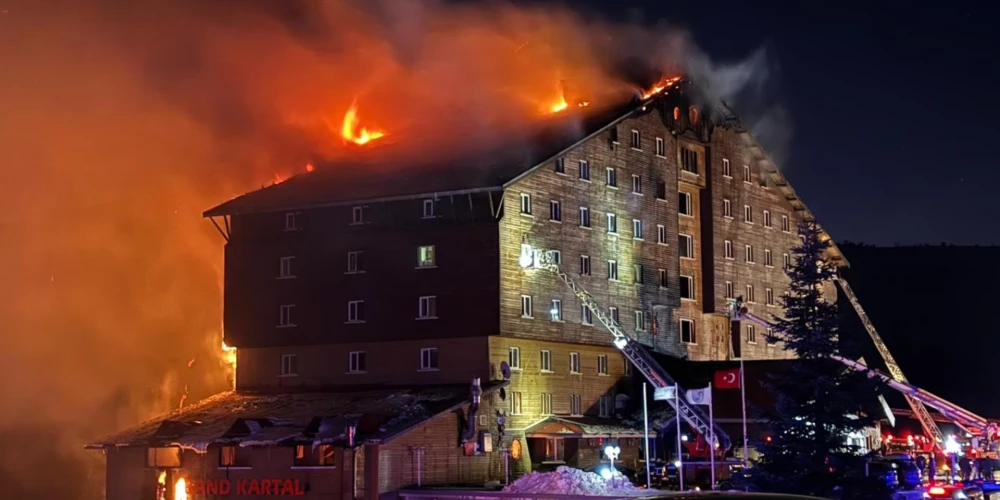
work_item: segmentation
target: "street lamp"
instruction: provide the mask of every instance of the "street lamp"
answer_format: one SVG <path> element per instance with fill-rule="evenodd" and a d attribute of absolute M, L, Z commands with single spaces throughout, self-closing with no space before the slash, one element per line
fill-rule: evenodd
<path fill-rule="evenodd" d="M 604 452 L 607 457 L 610 461 L 612 470 L 614 468 L 614 462 L 620 454 L 620 447 L 616 445 L 609 445 L 604 448 Z"/>

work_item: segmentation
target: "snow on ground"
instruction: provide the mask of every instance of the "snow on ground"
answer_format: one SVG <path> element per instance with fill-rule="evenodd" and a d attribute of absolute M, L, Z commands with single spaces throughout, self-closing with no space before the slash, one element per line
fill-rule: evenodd
<path fill-rule="evenodd" d="M 521 477 L 505 488 L 504 492 L 519 493 L 546 494 L 592 495 L 633 495 L 642 491 L 637 488 L 626 478 L 616 471 L 610 480 L 606 480 L 598 474 L 564 466 L 560 466 L 553 472 L 534 472 Z"/>

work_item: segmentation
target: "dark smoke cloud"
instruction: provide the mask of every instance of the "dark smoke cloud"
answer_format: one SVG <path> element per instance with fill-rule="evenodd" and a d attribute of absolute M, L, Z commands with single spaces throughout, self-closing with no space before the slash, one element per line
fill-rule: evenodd
<path fill-rule="evenodd" d="M 101 499 L 104 462 L 98 453 L 81 450 L 85 442 L 177 406 L 186 386 L 190 402 L 228 387 L 227 372 L 220 362 L 222 239 L 199 214 L 215 204 L 301 169 L 306 158 L 349 158 L 359 152 L 337 136 L 344 112 L 356 100 L 362 123 L 388 131 L 384 144 L 395 143 L 412 158 L 415 144 L 422 156 L 472 143 L 479 148 L 541 116 L 565 85 L 596 102 L 632 94 L 652 81 L 646 71 L 672 74 L 698 53 L 685 34 L 675 30 L 606 23 L 559 8 L 385 0 L 370 2 L 303 0 L 6 0 L 0 11 L 0 260 L 5 265 L 0 287 L 0 398 L 0 498 Z M 701 77 L 724 73 L 726 68 L 702 65 Z M 725 96 L 735 84 L 717 84 Z M 641 68 L 628 77 L 623 67 Z"/>

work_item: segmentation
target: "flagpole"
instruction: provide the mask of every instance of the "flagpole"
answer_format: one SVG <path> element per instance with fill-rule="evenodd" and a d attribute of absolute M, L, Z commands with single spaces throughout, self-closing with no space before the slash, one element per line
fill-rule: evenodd
<path fill-rule="evenodd" d="M 647 484 L 647 488 L 651 488 L 650 456 L 649 451 L 649 426 L 648 417 L 647 394 L 646 382 L 643 382 L 643 400 L 644 420 L 645 432 L 644 436 L 645 444 L 644 446 L 645 450 L 645 463 Z"/>
<path fill-rule="evenodd" d="M 743 428 L 743 443 L 744 469 L 748 468 L 748 442 L 746 404 L 745 384 L 744 371 L 744 362 L 742 358 L 740 360 L 740 383 L 742 408 Z"/>
<path fill-rule="evenodd" d="M 710 441 L 709 445 L 711 474 L 711 490 L 715 490 L 715 477 L 716 473 L 715 468 L 715 450 L 716 438 L 714 428 L 714 419 L 713 412 L 714 402 L 712 396 L 712 383 L 709 383 L 708 387 L 709 405 L 709 419 Z"/>
<path fill-rule="evenodd" d="M 674 392 L 676 404 L 675 409 L 677 425 L 676 423 L 677 433 L 677 469 L 679 481 L 679 489 L 684 492 L 683 464 L 682 449 L 681 422 L 679 392 L 679 386 L 675 383 L 674 388 Z"/>

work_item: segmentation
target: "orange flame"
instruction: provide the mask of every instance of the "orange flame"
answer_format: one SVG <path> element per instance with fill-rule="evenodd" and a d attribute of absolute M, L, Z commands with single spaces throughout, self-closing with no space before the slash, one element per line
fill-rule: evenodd
<path fill-rule="evenodd" d="M 315 169 L 314 165 L 311 163 L 307 163 L 305 167 L 306 172 L 312 173 Z"/>
<path fill-rule="evenodd" d="M 677 76 L 670 78 L 661 80 L 649 90 L 643 94 L 643 99 L 647 99 L 655 95 L 672 86 L 682 78 Z"/>
<path fill-rule="evenodd" d="M 235 373 L 237 365 L 237 348 L 229 346 L 224 341 L 221 343 L 222 355 L 222 359 L 223 363 L 231 368 L 233 376 L 233 385 L 235 390 Z"/>
<path fill-rule="evenodd" d="M 174 500 L 188 500 L 188 497 L 186 485 L 186 481 L 184 478 L 180 478 L 175 482 L 174 489 Z"/>
<path fill-rule="evenodd" d="M 345 115 L 341 130 L 341 135 L 344 140 L 352 142 L 359 145 L 363 145 L 369 142 L 385 136 L 385 132 L 360 126 L 358 116 L 358 107 L 355 100 Z"/>

